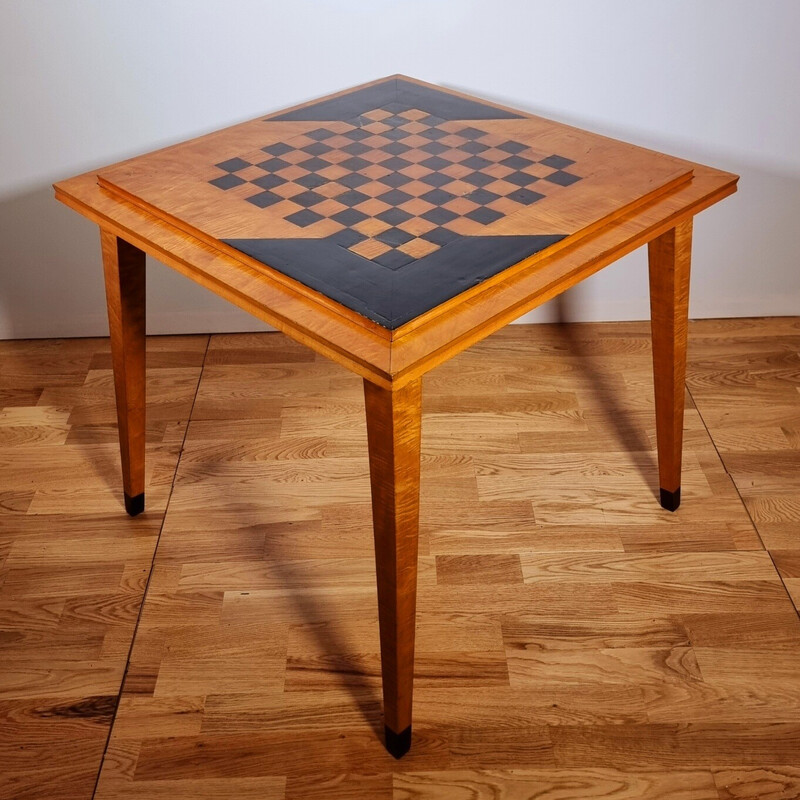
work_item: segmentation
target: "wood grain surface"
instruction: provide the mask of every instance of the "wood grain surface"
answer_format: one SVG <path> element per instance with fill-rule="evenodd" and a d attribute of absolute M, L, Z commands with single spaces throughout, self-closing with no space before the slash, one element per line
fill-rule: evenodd
<path fill-rule="evenodd" d="M 654 383 L 660 488 L 670 494 L 680 493 L 686 362 L 687 356 L 690 271 L 692 243 L 692 220 L 690 219 L 650 242 L 648 246 L 651 314 L 651 331 L 654 367 Z"/>
<path fill-rule="evenodd" d="M 699 321 L 690 325 L 682 507 L 673 515 L 659 508 L 649 324 L 510 326 L 427 375 L 423 401 L 415 742 L 400 763 L 383 749 L 379 650 L 364 400 L 360 379 L 279 334 L 220 335 L 208 337 L 168 337 L 148 339 L 147 512 L 134 520 L 125 516 L 118 488 L 119 463 L 110 352 L 104 340 L 0 342 L 0 796 L 14 798 L 408 798 L 771 798 L 800 798 L 800 622 L 790 596 L 800 603 L 798 476 L 800 444 L 800 319 Z M 97 791 L 94 783 L 114 720 Z"/>
<path fill-rule="evenodd" d="M 116 707 L 133 636 L 203 362 L 208 336 L 156 338 L 148 341 L 148 420 L 145 432 L 148 465 L 144 478 L 149 510 L 133 520 L 125 514 L 120 486 L 120 461 L 114 386 L 109 340 L 98 339 L 0 342 L 0 719 L 0 798 L 91 798 Z"/>
<path fill-rule="evenodd" d="M 351 127 L 346 118 L 333 120 L 324 116 L 306 121 L 273 120 L 264 116 L 101 169 L 97 176 L 100 187 L 140 206 L 216 247 L 223 238 L 322 238 L 342 228 L 328 216 L 303 228 L 288 222 L 285 215 L 303 208 L 287 199 L 265 209 L 244 201 L 260 191 L 260 187 L 246 182 L 223 192 L 210 182 L 223 174 L 215 165 L 237 158 L 248 162 L 260 174 L 254 165 L 267 159 L 266 147 L 278 143 L 290 143 L 301 154 L 294 160 L 291 152 L 280 155 L 293 161 L 286 174 L 304 173 L 297 162 L 310 156 L 299 148 L 318 143 L 308 135 L 324 124 L 329 132 L 339 134 Z M 557 153 L 578 165 L 581 181 L 567 192 L 554 192 L 533 206 L 505 205 L 495 221 L 483 227 L 464 217 L 454 229 L 466 235 L 497 234 L 586 233 L 692 179 L 692 163 L 517 110 L 517 118 L 486 119 L 458 118 L 441 122 L 442 132 L 457 140 L 456 133 L 470 122 L 501 142 L 511 140 L 529 145 L 543 157 Z M 359 157 L 378 165 L 381 143 L 388 144 L 377 132 L 386 126 L 376 121 L 364 131 L 372 133 Z M 432 90 L 446 98 L 460 95 L 443 87 L 400 75 L 387 78 Z M 413 149 L 402 152 L 403 158 L 418 163 L 431 154 Z M 352 143 L 341 135 L 324 140 L 345 146 Z M 481 98 L 471 98 L 487 108 L 495 105 Z M 465 183 L 458 196 L 465 195 L 474 188 Z M 338 168 L 329 164 L 323 174 Z M 364 88 L 355 86 L 341 95 Z M 445 136 L 444 144 L 457 146 Z"/>
<path fill-rule="evenodd" d="M 407 324 L 391 332 L 273 270 L 257 269 L 210 247 L 127 202 L 113 198 L 97 186 L 94 172 L 55 184 L 56 197 L 75 210 L 218 295 L 374 383 L 395 388 L 418 377 L 532 309 L 736 191 L 736 176 L 695 164 L 692 181 L 655 202 L 615 222 L 564 251 L 533 256 L 474 287 Z"/>
<path fill-rule="evenodd" d="M 412 699 L 414 676 L 415 616 L 417 584 L 420 489 L 420 461 L 422 381 L 417 380 L 393 392 L 364 381 L 365 406 L 368 441 L 381 648 L 382 681 L 385 725 L 395 734 L 403 734 L 412 723 Z"/>
<path fill-rule="evenodd" d="M 101 229 L 101 245 L 103 260 L 120 444 L 124 495 L 127 510 L 134 516 L 144 508 L 146 414 L 146 274 L 145 253 L 134 246 L 110 233 Z"/>
<path fill-rule="evenodd" d="M 108 173 L 137 171 L 137 163 L 156 182 L 167 176 L 163 197 L 144 205 L 136 193 L 110 192 L 111 183 L 98 184 L 97 170 L 55 184 L 56 198 L 101 226 L 233 303 L 377 385 L 397 389 L 636 248 L 686 222 L 701 211 L 736 191 L 737 176 L 702 165 L 681 161 L 523 113 L 519 118 L 482 121 L 498 127 L 497 133 L 525 138 L 525 130 L 546 142 L 557 141 L 598 161 L 570 189 L 581 187 L 581 197 L 554 194 L 541 201 L 542 219 L 571 235 L 473 284 L 467 281 L 460 293 L 445 299 L 391 330 L 300 281 L 220 242 L 218 237 L 202 231 L 195 212 L 210 205 L 177 185 L 183 180 L 196 180 L 192 158 L 227 141 L 238 146 L 251 127 L 276 125 L 287 134 L 308 123 L 277 121 L 246 123 L 108 168 Z M 524 211 L 517 211 L 488 225 L 484 230 L 505 235 L 538 231 Z M 210 223 L 246 224 L 248 214 L 222 213 L 216 207 L 203 218 Z M 166 159 L 171 166 L 148 171 L 147 163 Z M 432 89 L 426 83 L 411 81 L 422 91 Z M 447 90 L 447 97 L 465 99 L 460 93 Z M 219 189 L 206 182 L 207 191 Z M 239 236 L 253 231 L 237 230 Z"/>

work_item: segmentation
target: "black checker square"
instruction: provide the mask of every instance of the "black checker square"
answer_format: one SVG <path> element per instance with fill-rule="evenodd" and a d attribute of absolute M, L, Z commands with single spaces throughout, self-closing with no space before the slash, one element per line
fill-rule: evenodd
<path fill-rule="evenodd" d="M 344 248 L 349 248 L 365 240 L 367 237 L 363 234 L 351 228 L 347 227 L 328 237 L 330 241 Z"/>
<path fill-rule="evenodd" d="M 314 156 L 304 161 L 300 162 L 299 166 L 311 172 L 315 172 L 320 171 L 330 166 L 330 162 L 322 159 L 319 157 Z M 290 165 L 284 161 L 285 167 Z M 281 168 L 276 166 L 275 171 Z M 263 165 L 259 165 L 266 169 Z"/>
<path fill-rule="evenodd" d="M 568 186 L 582 179 L 576 175 L 560 170 L 559 170 L 544 178 L 544 179 L 552 183 L 562 186 Z"/>
<path fill-rule="evenodd" d="M 504 177 L 503 180 L 521 187 L 526 187 L 538 181 L 538 177 L 525 172 L 517 171 Z"/>
<path fill-rule="evenodd" d="M 440 188 L 436 188 L 422 195 L 421 194 L 421 199 L 433 204 L 440 206 L 455 199 L 455 195 Z"/>
<path fill-rule="evenodd" d="M 380 120 L 385 124 L 389 125 L 393 127 L 397 127 L 408 123 L 408 119 L 404 117 L 396 115 L 391 116 Z"/>
<path fill-rule="evenodd" d="M 487 225 L 503 217 L 502 213 L 486 207 L 480 207 L 465 214 L 466 217 L 482 224 Z"/>
<path fill-rule="evenodd" d="M 461 180 L 477 187 L 482 187 L 494 182 L 496 181 L 495 177 L 483 172 L 475 171 L 462 177 Z"/>
<path fill-rule="evenodd" d="M 513 155 L 519 153 L 528 149 L 528 145 L 511 140 L 510 140 L 496 146 L 499 149 Z"/>
<path fill-rule="evenodd" d="M 433 127 L 421 133 L 424 137 L 429 139 L 435 141 L 450 135 L 448 132 L 439 128 L 433 128 Z"/>
<path fill-rule="evenodd" d="M 393 156 L 381 162 L 381 166 L 387 169 L 390 169 L 398 172 L 408 167 L 412 166 L 413 163 L 399 156 Z"/>
<path fill-rule="evenodd" d="M 397 227 L 393 227 L 377 234 L 375 238 L 384 243 L 394 246 L 398 246 L 406 243 L 415 237 L 413 235 Z"/>
<path fill-rule="evenodd" d="M 393 207 L 376 215 L 378 219 L 391 225 L 397 225 L 408 220 L 413 218 L 411 214 L 397 207 Z"/>
<path fill-rule="evenodd" d="M 276 203 L 281 202 L 283 198 L 269 191 L 265 191 L 247 198 L 247 202 L 248 202 L 260 208 L 266 208 Z"/>
<path fill-rule="evenodd" d="M 308 173 L 308 174 L 295 179 L 295 183 L 308 189 L 314 189 L 319 187 L 328 183 L 328 180 L 322 176 L 315 173 Z M 276 178 L 284 182 L 286 181 L 278 175 L 269 176 L 274 179 Z"/>
<path fill-rule="evenodd" d="M 329 152 L 334 149 L 322 142 L 314 142 L 314 143 L 305 147 L 301 148 L 303 152 L 316 156 Z"/>
<path fill-rule="evenodd" d="M 361 155 L 366 152 L 368 152 L 373 149 L 359 141 L 355 141 L 342 147 L 341 150 L 351 155 Z"/>
<path fill-rule="evenodd" d="M 575 163 L 573 160 L 555 154 L 543 159 L 539 162 L 552 168 L 561 170 Z"/>
<path fill-rule="evenodd" d="M 323 217 L 307 208 L 305 208 L 286 217 L 287 220 L 300 227 L 305 227 L 323 219 Z"/>
<path fill-rule="evenodd" d="M 380 182 L 392 188 L 398 188 L 408 183 L 412 182 L 413 179 L 399 172 L 392 172 L 377 179 Z M 449 182 L 450 178 L 446 180 Z M 440 176 L 444 178 L 445 176 Z"/>
<path fill-rule="evenodd" d="M 244 179 L 232 173 L 229 173 L 218 178 L 211 180 L 210 183 L 220 189 L 226 190 L 242 184 L 246 182 Z M 267 189 L 271 187 L 263 187 Z"/>
<path fill-rule="evenodd" d="M 335 214 L 331 218 L 335 221 L 345 226 L 350 227 L 369 218 L 367 215 L 354 208 L 347 208 Z"/>
<path fill-rule="evenodd" d="M 484 152 L 489 149 L 489 145 L 473 140 L 472 141 L 468 141 L 459 147 L 460 150 L 473 154 Z M 445 148 L 440 143 L 435 143 L 440 147 Z"/>
<path fill-rule="evenodd" d="M 450 183 L 453 181 L 452 177 L 438 172 L 432 172 L 429 174 L 421 177 L 418 179 L 422 182 L 437 188 Z M 495 179 L 487 176 L 487 183 L 491 182 Z"/>
<path fill-rule="evenodd" d="M 367 195 L 354 189 L 347 192 L 345 192 L 336 196 L 336 201 L 345 205 L 352 207 L 370 199 L 368 195 Z"/>
<path fill-rule="evenodd" d="M 372 163 L 358 156 L 352 156 L 352 157 L 343 161 L 339 164 L 341 167 L 355 172 L 368 167 Z M 307 169 L 309 168 L 305 164 L 300 165 Z M 325 166 L 328 166 L 327 162 Z"/>
<path fill-rule="evenodd" d="M 479 155 L 473 155 L 461 162 L 464 166 L 474 170 L 480 170 L 485 168 L 491 166 L 493 162 Z"/>
<path fill-rule="evenodd" d="M 325 201 L 325 197 L 309 189 L 308 191 L 292 196 L 292 201 L 307 208 L 322 202 Z"/>
<path fill-rule="evenodd" d="M 449 149 L 446 145 L 444 145 L 437 141 L 431 141 L 426 144 L 421 146 L 419 149 L 432 155 L 439 155 Z"/>
<path fill-rule="evenodd" d="M 396 128 L 383 132 L 381 135 L 386 138 L 397 141 L 405 139 L 409 137 L 409 132 L 401 128 Z"/>
<path fill-rule="evenodd" d="M 352 172 L 338 179 L 337 182 L 343 186 L 352 189 L 357 189 L 358 187 L 370 182 L 369 178 L 357 172 Z"/>
<path fill-rule="evenodd" d="M 461 238 L 460 235 L 446 228 L 440 226 L 422 234 L 420 238 L 424 239 L 441 247 L 449 243 Z"/>
<path fill-rule="evenodd" d="M 397 206 L 402 204 L 412 199 L 412 195 L 405 192 L 400 189 L 392 189 L 380 195 L 379 194 L 378 199 L 387 204 Z M 336 200 L 341 200 L 338 196 Z"/>
<path fill-rule="evenodd" d="M 294 150 L 292 146 L 284 142 L 276 142 L 276 143 L 263 147 L 262 151 L 273 156 L 280 156 L 285 154 Z"/>
<path fill-rule="evenodd" d="M 398 269 L 416 260 L 414 257 L 398 249 L 389 249 L 384 253 L 373 258 L 372 260 L 382 266 L 392 269 Z"/>
<path fill-rule="evenodd" d="M 314 130 L 304 135 L 309 137 L 318 141 L 322 141 L 326 139 L 330 138 L 336 135 L 335 132 L 323 127 Z"/>
<path fill-rule="evenodd" d="M 485 135 L 485 131 L 472 127 L 468 127 L 458 131 L 458 135 L 463 137 L 467 139 L 477 139 L 482 137 Z"/>
<path fill-rule="evenodd" d="M 352 130 L 348 131 L 342 135 L 355 141 L 363 140 L 373 135 L 369 132 L 364 130 L 359 127 L 354 127 Z"/>
<path fill-rule="evenodd" d="M 507 197 L 523 205 L 530 205 L 535 202 L 544 198 L 545 195 L 525 188 L 521 188 L 511 193 Z"/>
<path fill-rule="evenodd" d="M 275 174 L 267 174 L 251 181 L 251 183 L 263 189 L 272 189 L 287 182 L 285 178 Z"/>
<path fill-rule="evenodd" d="M 485 189 L 480 188 L 466 195 L 466 198 L 471 201 L 482 205 L 486 205 L 499 199 L 500 195 Z M 512 199 L 515 199 L 512 195 Z"/>
<path fill-rule="evenodd" d="M 400 155 L 412 149 L 410 146 L 397 141 L 394 141 L 380 148 L 385 152 L 395 156 Z"/>
<path fill-rule="evenodd" d="M 440 207 L 428 210 L 421 215 L 422 218 L 437 225 L 443 225 L 456 219 L 459 215 L 449 210 Z"/>
<path fill-rule="evenodd" d="M 276 172 L 292 165 L 288 162 L 278 157 L 274 157 L 258 163 L 257 166 L 265 171 Z"/>
<path fill-rule="evenodd" d="M 217 164 L 214 166 L 229 173 L 244 169 L 251 166 L 250 162 L 244 160 L 244 159 L 236 157 Z"/>
<path fill-rule="evenodd" d="M 515 170 L 520 170 L 527 166 L 531 166 L 534 162 L 531 160 L 518 155 L 513 155 L 504 159 L 499 163 Z"/>
<path fill-rule="evenodd" d="M 432 156 L 420 162 L 421 166 L 425 167 L 431 170 L 438 171 L 450 166 L 451 162 L 442 158 L 439 156 Z"/>
<path fill-rule="evenodd" d="M 323 241 L 348 251 L 357 262 L 366 261 L 393 272 L 446 248 L 459 247 L 465 238 L 484 236 L 481 229 L 514 211 L 509 202 L 521 210 L 547 197 L 547 193 L 581 180 L 579 174 L 565 171 L 577 162 L 556 153 L 544 157 L 526 143 L 483 130 L 479 118 L 462 124 L 397 101 L 366 110 L 330 126 L 310 123 L 308 132 L 260 148 L 267 158 L 234 157 L 215 165 L 218 172 L 208 183 L 223 192 L 248 182 L 262 191 L 246 198 L 250 204 L 266 210 L 287 198 L 302 209 L 281 216 L 296 227 L 301 238 L 305 229 L 324 230 L 315 226 L 326 225 Z M 243 178 L 236 174 L 254 165 L 265 173 L 254 178 L 249 170 Z M 459 190 L 448 191 L 447 186 L 460 183 Z M 475 233 L 460 232 L 472 225 Z"/>

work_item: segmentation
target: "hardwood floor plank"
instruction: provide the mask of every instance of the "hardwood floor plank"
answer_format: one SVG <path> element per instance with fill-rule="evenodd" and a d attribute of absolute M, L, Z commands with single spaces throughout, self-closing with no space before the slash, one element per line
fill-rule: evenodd
<path fill-rule="evenodd" d="M 361 380 L 277 333 L 157 338 L 148 341 L 148 511 L 133 521 L 122 516 L 110 357 L 104 340 L 0 342 L 0 730 L 1 792 L 15 798 L 91 797 L 137 618 L 141 617 L 96 797 L 100 800 L 211 798 L 506 798 L 797 798 L 800 743 L 800 620 L 787 590 L 800 602 L 795 454 L 800 446 L 800 320 L 706 320 L 691 324 L 684 445 L 683 506 L 673 515 L 658 507 L 649 333 L 644 323 L 519 326 L 504 329 L 427 376 L 423 413 L 415 741 L 407 757 L 396 763 L 383 748 L 368 466 Z M 161 540 L 143 607 L 150 561 L 160 529 Z M 198 403 L 188 419 L 198 377 Z"/>
<path fill-rule="evenodd" d="M 720 800 L 796 800 L 800 795 L 800 769 L 793 766 L 771 766 L 766 768 L 752 767 L 728 768 L 713 771 L 714 781 L 717 787 Z"/>
<path fill-rule="evenodd" d="M 612 763 L 619 767 L 686 767 L 800 765 L 800 723 L 683 723 L 672 724 L 593 726 L 561 726 L 549 728 L 556 764 L 562 767 L 580 767 Z"/>
<path fill-rule="evenodd" d="M 719 800 L 713 774 L 707 770 L 629 771 L 597 768 L 593 769 L 487 769 L 397 773 L 394 777 L 395 796 L 409 800 L 492 800 L 501 797 L 505 800 L 528 800 L 534 797 L 538 800 L 589 800 L 593 798 L 611 798 L 621 800 Z"/>
<path fill-rule="evenodd" d="M 148 512 L 133 520 L 124 515 L 109 342 L 96 339 L 0 343 L 0 484 L 8 488 L 0 499 L 0 707 L 0 795 L 17 798 L 91 797 L 108 734 L 169 493 L 169 482 L 180 451 L 180 439 L 167 437 L 174 427 L 186 426 L 208 336 L 151 338 L 146 345 L 153 355 L 147 380 L 156 423 L 148 428 Z M 26 397 L 25 388 L 39 387 Z M 12 398 L 3 389 L 18 392 Z"/>

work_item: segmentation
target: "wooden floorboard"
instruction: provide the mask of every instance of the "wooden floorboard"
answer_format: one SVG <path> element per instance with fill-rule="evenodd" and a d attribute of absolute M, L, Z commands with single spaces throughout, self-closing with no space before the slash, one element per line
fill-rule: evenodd
<path fill-rule="evenodd" d="M 800 798 L 800 620 L 791 600 L 800 601 L 800 319 L 696 321 L 690 331 L 683 506 L 674 515 L 659 508 L 648 324 L 638 323 L 508 327 L 434 371 L 424 380 L 422 494 L 415 741 L 410 754 L 397 763 L 383 749 L 368 469 L 361 380 L 277 333 L 155 338 L 149 344 L 148 513 L 132 521 L 122 515 L 108 345 L 99 340 L 0 343 L 0 760 L 4 766 L 0 797 L 90 797 L 113 718 L 96 798 L 380 798 L 448 800 L 495 798 Z"/>
<path fill-rule="evenodd" d="M 123 509 L 110 356 L 107 339 L 0 342 L 0 718 L 0 797 L 21 800 L 37 798 L 91 798 L 115 711 L 132 639 L 202 366 L 208 336 L 156 338 L 148 341 L 148 512 L 132 520 Z"/>

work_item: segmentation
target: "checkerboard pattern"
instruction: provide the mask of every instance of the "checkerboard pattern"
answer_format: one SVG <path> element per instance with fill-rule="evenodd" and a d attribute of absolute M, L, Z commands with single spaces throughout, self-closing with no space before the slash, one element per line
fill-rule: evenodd
<path fill-rule="evenodd" d="M 399 104 L 391 104 L 367 112 L 346 122 L 324 123 L 309 132 L 217 164 L 209 183 L 223 191 L 233 190 L 246 201 L 297 226 L 299 236 L 327 236 L 337 244 L 386 268 L 398 269 L 465 235 L 483 235 L 488 224 L 514 213 L 582 179 L 570 169 L 575 162 L 557 154 L 537 153 L 527 144 L 483 131 L 471 121 L 448 121 L 424 111 Z"/>

